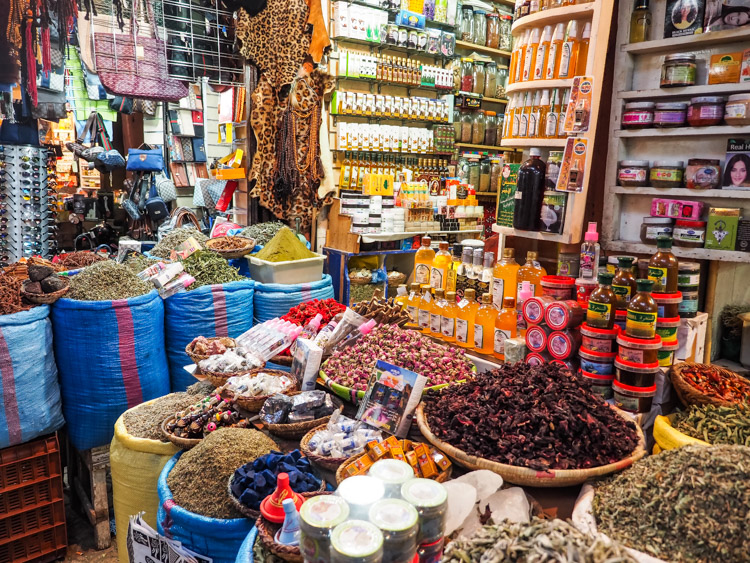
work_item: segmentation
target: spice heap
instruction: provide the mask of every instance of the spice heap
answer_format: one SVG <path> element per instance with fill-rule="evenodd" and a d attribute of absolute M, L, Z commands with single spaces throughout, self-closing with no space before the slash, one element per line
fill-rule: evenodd
<path fill-rule="evenodd" d="M 195 392 L 191 392 L 192 385 L 186 392 L 178 392 L 169 394 L 126 411 L 123 415 L 123 421 L 128 432 L 134 437 L 168 442 L 161 430 L 162 422 L 168 417 L 180 411 L 189 407 L 210 392 L 210 389 L 204 392 L 205 386 L 198 388 Z"/>
<path fill-rule="evenodd" d="M 271 221 L 250 226 L 245 228 L 240 232 L 240 236 L 254 239 L 257 245 L 265 245 L 273 238 L 280 229 L 286 226 L 282 223 L 277 221 Z"/>
<path fill-rule="evenodd" d="M 428 378 L 428 386 L 454 383 L 472 377 L 472 363 L 466 358 L 464 350 L 439 344 L 415 331 L 403 330 L 393 325 L 379 325 L 352 346 L 336 350 L 323 367 L 325 374 L 336 383 L 357 390 L 365 391 L 377 360 L 382 360 L 415 372 Z"/>
<path fill-rule="evenodd" d="M 327 325 L 336 315 L 345 311 L 346 307 L 332 298 L 323 300 L 314 299 L 291 308 L 287 313 L 281 317 L 282 320 L 291 322 L 303 327 L 319 313 L 322 317 L 320 327 Z"/>
<path fill-rule="evenodd" d="M 142 254 L 130 254 L 127 258 L 123 263 L 126 267 L 130 268 L 133 273 L 139 273 L 151 266 L 157 263 L 156 261 L 148 258 L 148 257 Z"/>
<path fill-rule="evenodd" d="M 56 263 L 57 265 L 62 267 L 66 270 L 72 270 L 92 265 L 92 264 L 106 260 L 106 257 L 100 254 L 89 251 L 77 251 L 73 252 L 60 254 Z"/>
<path fill-rule="evenodd" d="M 237 269 L 229 265 L 226 259 L 214 252 L 207 250 L 199 250 L 187 257 L 183 262 L 184 271 L 194 278 L 195 282 L 187 288 L 190 291 L 206 285 L 223 284 L 245 279 L 239 274 Z"/>
<path fill-rule="evenodd" d="M 533 562 L 551 561 L 562 563 L 628 563 L 636 561 L 621 544 L 606 539 L 601 536 L 590 536 L 581 532 L 569 523 L 559 519 L 547 520 L 535 518 L 529 523 L 515 523 L 507 522 L 501 525 L 491 525 L 480 528 L 468 538 L 461 537 L 448 544 L 442 558 L 442 563 L 468 563 L 476 561 L 489 562 Z"/>
<path fill-rule="evenodd" d="M 597 488 L 593 504 L 594 514 L 600 531 L 630 547 L 669 561 L 746 561 L 750 550 L 750 534 L 748 530 L 748 507 L 750 503 L 750 447 L 722 445 L 708 447 L 696 445 L 665 451 L 638 461 L 632 467 L 610 479 Z"/>
<path fill-rule="evenodd" d="M 149 293 L 153 289 L 153 285 L 140 279 L 127 267 L 111 260 L 107 260 L 91 265 L 81 272 L 71 277 L 70 285 L 71 289 L 66 295 L 67 298 L 83 301 L 101 301 L 127 299 Z"/>
<path fill-rule="evenodd" d="M 150 255 L 161 258 L 170 258 L 171 251 L 187 240 L 188 238 L 193 237 L 199 244 L 203 245 L 209 238 L 194 227 L 183 227 L 173 230 L 164 236 L 161 240 L 150 252 Z"/>
<path fill-rule="evenodd" d="M 167 478 L 167 482 L 176 504 L 192 512 L 211 518 L 225 519 L 242 517 L 231 503 L 228 493 L 228 480 L 237 468 L 275 450 L 279 449 L 276 443 L 265 435 L 255 430 L 234 428 L 225 428 L 212 433 L 198 445 L 181 455 Z"/>
<path fill-rule="evenodd" d="M 373 299 L 357 303 L 353 308 L 354 311 L 368 319 L 374 319 L 380 324 L 391 324 L 401 326 L 407 323 L 410 319 L 408 312 L 395 302 L 394 297 L 386 300 Z"/>
<path fill-rule="evenodd" d="M 236 236 L 225 236 L 217 239 L 212 239 L 210 246 L 212 250 L 226 250 L 224 251 L 240 250 L 246 247 L 250 242 L 247 238 Z"/>
<path fill-rule="evenodd" d="M 256 258 L 271 262 L 293 261 L 317 257 L 318 255 L 310 251 L 289 228 L 283 227 L 277 233 L 258 253 L 254 255 Z"/>
<path fill-rule="evenodd" d="M 680 373 L 683 380 L 693 387 L 699 392 L 713 398 L 732 403 L 742 402 L 746 397 L 750 396 L 750 383 L 736 374 L 728 375 L 711 366 L 702 364 L 694 364 L 681 369 Z"/>
<path fill-rule="evenodd" d="M 674 427 L 681 432 L 697 439 L 703 440 L 711 444 L 728 444 L 750 446 L 750 401 L 734 406 L 723 406 L 707 405 L 699 406 L 693 405 L 686 410 L 677 414 L 674 423 Z"/>
<path fill-rule="evenodd" d="M 350 285 L 350 292 L 349 299 L 350 303 L 355 303 L 357 304 L 369 301 L 376 297 L 380 297 L 384 291 L 385 283 L 368 283 L 366 284 L 354 284 Z"/>
<path fill-rule="evenodd" d="M 537 366 L 518 363 L 504 365 L 500 368 L 480 375 L 464 384 L 443 389 L 437 394 L 424 396 L 424 410 L 433 433 L 442 440 L 467 453 L 501 463 L 540 470 L 555 469 L 584 469 L 613 463 L 630 455 L 639 443 L 634 423 L 623 419 L 597 395 L 581 377 L 558 365 L 548 364 Z"/>
<path fill-rule="evenodd" d="M 22 282 L 10 273 L 0 274 L 0 315 L 12 314 L 28 310 L 34 306 L 26 303 L 22 300 L 21 293 Z"/>
<path fill-rule="evenodd" d="M 168 413 L 174 415 L 175 420 L 165 425 L 167 431 L 179 438 L 188 439 L 201 439 L 215 431 L 221 428 L 227 427 L 248 428 L 250 424 L 235 408 L 231 402 L 222 399 L 219 395 L 215 394 L 203 398 L 197 402 L 193 401 L 183 410 L 176 412 Z"/>

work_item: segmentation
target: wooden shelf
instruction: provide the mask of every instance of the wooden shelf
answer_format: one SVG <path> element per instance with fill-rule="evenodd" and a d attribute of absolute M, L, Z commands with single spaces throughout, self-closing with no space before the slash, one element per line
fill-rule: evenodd
<path fill-rule="evenodd" d="M 515 230 L 514 228 L 501 226 L 493 223 L 492 228 L 493 232 L 499 233 L 508 236 L 514 236 L 524 238 L 562 243 L 567 244 L 571 242 L 571 235 L 566 233 L 560 234 L 544 233 L 532 231 Z"/>
<path fill-rule="evenodd" d="M 371 122 L 388 121 L 402 121 L 408 123 L 420 123 L 440 125 L 453 125 L 448 121 L 441 121 L 403 117 L 387 116 L 362 115 L 346 114 L 332 114 L 331 112 L 330 116 L 335 119 L 348 118 L 366 119 Z"/>
<path fill-rule="evenodd" d="M 722 136 L 729 137 L 741 135 L 750 135 L 750 126 L 732 126 L 725 125 L 721 126 L 695 127 L 657 128 L 650 128 L 627 130 L 614 130 L 614 136 L 621 138 L 648 138 L 656 140 L 673 137 L 698 136 Z"/>
<path fill-rule="evenodd" d="M 397 51 L 411 55 L 420 55 L 436 59 L 452 59 L 452 56 L 446 56 L 439 53 L 427 53 L 425 50 L 409 48 L 390 44 L 380 43 L 359 39 L 340 36 L 339 37 L 330 38 L 338 44 L 347 44 L 358 45 L 371 48 L 372 49 Z"/>
<path fill-rule="evenodd" d="M 689 248 L 673 246 L 672 253 L 679 258 L 684 258 L 704 260 L 711 260 L 729 262 L 750 262 L 750 253 L 738 251 L 717 250 L 701 248 Z M 653 254 L 656 250 L 656 246 L 643 244 L 639 241 L 614 240 L 609 242 L 604 242 L 603 246 L 610 251 L 623 251 L 640 254 Z"/>
<path fill-rule="evenodd" d="M 624 100 L 642 100 L 650 101 L 656 98 L 685 98 L 695 96 L 714 96 L 729 95 L 740 93 L 750 92 L 750 83 L 747 82 L 743 83 L 704 85 L 679 88 L 664 88 L 643 90 L 623 91 L 617 93 L 618 98 Z"/>
<path fill-rule="evenodd" d="M 563 148 L 567 142 L 567 138 L 557 139 L 527 139 L 511 138 L 501 141 L 501 145 L 504 147 L 525 147 L 523 148 L 538 147 Z"/>
<path fill-rule="evenodd" d="M 527 28 L 536 27 L 542 28 L 547 25 L 553 25 L 559 22 L 566 22 L 573 19 L 583 19 L 592 15 L 594 10 L 594 1 L 589 3 L 555 8 L 549 9 L 526 16 L 513 23 L 511 30 L 513 35 L 516 36 Z"/>
<path fill-rule="evenodd" d="M 495 197 L 497 196 L 499 192 L 477 192 L 474 194 L 478 197 Z"/>
<path fill-rule="evenodd" d="M 461 148 L 468 148 L 486 151 L 491 152 L 503 152 L 509 149 L 505 149 L 501 147 L 495 146 L 489 146 L 477 144 L 463 143 L 455 143 L 455 146 Z"/>
<path fill-rule="evenodd" d="M 375 84 L 381 86 L 396 87 L 434 91 L 440 94 L 452 94 L 456 93 L 452 89 L 438 88 L 433 86 L 417 85 L 404 84 L 379 80 L 371 78 L 359 77 L 337 76 L 336 79 L 339 80 L 363 82 L 370 84 Z"/>
<path fill-rule="evenodd" d="M 697 189 L 677 188 L 632 187 L 634 188 L 618 186 L 614 186 L 610 188 L 611 193 L 635 196 L 639 196 L 650 195 L 659 197 L 681 197 L 696 198 L 719 199 L 746 199 L 750 200 L 750 190 L 726 189 L 709 189 L 701 190 Z"/>
<path fill-rule="evenodd" d="M 542 89 L 561 88 L 568 88 L 572 87 L 573 79 L 538 80 L 532 81 L 519 82 L 506 86 L 506 92 L 511 93 L 519 91 Z"/>
<path fill-rule="evenodd" d="M 456 40 L 456 48 L 460 48 L 469 50 L 473 50 L 480 53 L 484 53 L 493 55 L 501 57 L 510 58 L 512 52 L 484 46 L 471 43 L 466 41 Z"/>
<path fill-rule="evenodd" d="M 500 104 L 507 104 L 509 100 L 502 98 L 483 97 L 482 96 L 481 101 Z"/>
<path fill-rule="evenodd" d="M 673 51 L 687 50 L 694 51 L 713 45 L 744 42 L 750 39 L 750 26 L 746 26 L 736 29 L 719 31 L 673 38 L 660 39 L 631 44 L 622 45 L 621 51 L 636 55 L 649 54 Z"/>

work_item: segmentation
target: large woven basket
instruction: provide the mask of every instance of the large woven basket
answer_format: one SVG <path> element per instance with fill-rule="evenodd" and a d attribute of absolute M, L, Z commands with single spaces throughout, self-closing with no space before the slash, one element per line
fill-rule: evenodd
<path fill-rule="evenodd" d="M 302 438 L 308 432 L 313 429 L 322 425 L 327 425 L 331 415 L 309 421 L 293 423 L 277 424 L 273 424 L 263 423 L 268 432 L 276 436 L 289 440 Z M 341 413 L 344 407 L 343 401 L 334 396 L 330 396 L 333 402 Z M 300 392 L 292 392 L 287 395 L 294 395 Z"/>
<path fill-rule="evenodd" d="M 367 452 L 362 452 L 350 457 L 344 463 L 340 465 L 336 472 L 335 478 L 336 476 L 337 485 L 340 485 L 342 481 L 347 478 L 345 471 L 348 466 L 367 454 Z M 443 483 L 450 479 L 452 473 L 453 465 L 450 465 L 447 470 L 439 473 L 433 480 Z"/>
<path fill-rule="evenodd" d="M 232 401 L 239 407 L 249 412 L 255 413 L 260 411 L 264 403 L 271 395 L 258 396 L 253 397 L 236 394 L 226 388 L 220 391 L 222 398 Z M 254 376 L 260 373 L 265 373 L 275 377 L 285 376 L 294 382 L 294 380 L 289 373 L 279 370 L 261 368 L 257 368 L 235 375 L 249 375 Z M 293 385 L 282 393 L 288 395 L 298 391 Z M 227 377 L 221 385 L 224 385 L 228 379 Z"/>
<path fill-rule="evenodd" d="M 300 450 L 312 463 L 326 470 L 336 472 L 340 465 L 347 461 L 348 457 L 329 457 L 317 455 L 311 451 L 308 445 L 309 442 L 315 433 L 326 429 L 327 425 L 323 424 L 308 431 L 303 437 L 300 442 Z"/>
<path fill-rule="evenodd" d="M 708 442 L 694 438 L 677 430 L 673 425 L 676 415 L 673 414 L 668 416 L 657 416 L 654 422 L 653 433 L 655 442 L 654 449 L 654 453 L 664 450 L 675 449 L 687 445 L 697 445 L 711 446 Z"/>
<path fill-rule="evenodd" d="M 246 517 L 252 519 L 256 519 L 262 516 L 260 512 L 261 511 L 252 509 L 243 504 L 234 494 L 232 490 L 232 486 L 234 478 L 234 473 L 232 473 L 228 479 L 227 490 L 230 502 L 235 508 L 235 509 Z M 312 496 L 323 493 L 326 489 L 326 484 L 325 480 L 321 478 L 321 485 L 318 490 L 310 493 L 300 493 L 304 496 Z"/>
<path fill-rule="evenodd" d="M 683 372 L 686 369 L 695 366 L 707 367 L 706 365 L 692 362 L 683 362 L 673 365 L 670 371 L 670 379 L 681 402 L 686 406 L 711 404 L 717 406 L 730 406 L 735 404 L 735 403 L 707 395 L 699 391 L 684 379 Z M 712 365 L 708 366 L 721 377 L 738 380 L 747 384 L 747 381 L 742 378 L 735 373 L 719 366 Z M 750 393 L 750 384 L 748 384 L 748 389 Z"/>
<path fill-rule="evenodd" d="M 227 382 L 229 378 L 244 375 L 249 373 L 254 370 L 247 370 L 239 372 L 228 373 L 207 371 L 208 370 L 204 370 L 195 373 L 209 381 L 217 389 L 224 386 Z"/>
<path fill-rule="evenodd" d="M 163 435 L 174 445 L 184 450 L 191 449 L 200 443 L 202 439 L 191 439 L 178 437 L 167 430 L 167 424 L 175 420 L 175 416 L 173 415 L 164 420 L 162 423 L 161 428 Z"/>
<path fill-rule="evenodd" d="M 500 463 L 469 454 L 437 438 L 432 432 L 426 419 L 422 403 L 417 408 L 417 422 L 421 432 L 430 443 L 442 451 L 458 464 L 470 470 L 488 469 L 502 476 L 507 482 L 523 486 L 546 487 L 562 487 L 582 484 L 588 480 L 624 470 L 646 455 L 646 444 L 644 435 L 639 426 L 635 425 L 639 442 L 631 455 L 617 462 L 587 469 L 560 470 L 556 469 L 542 471 Z M 612 407 L 619 416 L 625 420 L 632 421 L 626 414 Z"/>
<path fill-rule="evenodd" d="M 185 347 L 185 352 L 196 365 L 201 361 L 209 358 L 209 355 L 205 355 L 195 354 L 193 351 L 193 342 L 191 342 Z M 218 341 L 228 348 L 236 348 L 236 342 L 233 338 L 225 337 L 212 337 L 205 339 L 209 342 Z M 200 373 L 200 368 L 197 368 L 196 373 Z"/>
<path fill-rule="evenodd" d="M 24 281 L 22 285 L 21 292 L 22 297 L 27 301 L 37 304 L 51 304 L 53 303 L 65 295 L 70 289 L 70 283 L 67 277 L 59 277 L 65 283 L 65 287 L 54 292 L 48 293 L 31 293 L 26 291 L 26 285 L 31 282 L 28 280 Z"/>
<path fill-rule="evenodd" d="M 252 252 L 256 245 L 255 240 L 250 238 L 240 237 L 231 237 L 234 239 L 238 239 L 243 242 L 247 241 L 244 246 L 234 249 L 223 250 L 214 247 L 220 242 L 226 239 L 228 237 L 217 237 L 208 240 L 205 244 L 206 247 L 226 259 L 230 259 L 241 258 Z"/>

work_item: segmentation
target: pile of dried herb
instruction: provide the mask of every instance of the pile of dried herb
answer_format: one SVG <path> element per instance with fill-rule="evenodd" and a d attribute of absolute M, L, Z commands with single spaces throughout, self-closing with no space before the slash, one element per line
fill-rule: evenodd
<path fill-rule="evenodd" d="M 282 228 L 286 226 L 284 223 L 277 221 L 271 221 L 246 227 L 240 232 L 240 236 L 254 239 L 257 245 L 264 245 L 273 238 L 276 233 Z"/>
<path fill-rule="evenodd" d="M 166 442 L 168 441 L 161 431 L 161 425 L 164 420 L 178 412 L 184 410 L 209 394 L 211 390 L 204 391 L 205 387 L 198 387 L 192 386 L 185 392 L 175 392 L 156 399 L 149 403 L 145 403 L 127 411 L 123 415 L 123 422 L 128 433 L 135 437 Z M 191 388 L 195 388 L 195 392 L 190 392 Z"/>
<path fill-rule="evenodd" d="M 228 480 L 237 468 L 279 448 L 276 443 L 264 434 L 256 430 L 235 428 L 224 428 L 212 432 L 196 446 L 182 454 L 167 478 L 167 482 L 176 504 L 190 511 L 207 517 L 223 519 L 243 517 L 231 503 L 228 493 Z"/>
<path fill-rule="evenodd" d="M 218 254 L 209 250 L 201 250 L 195 252 L 186 258 L 183 262 L 184 270 L 196 280 L 193 284 L 188 287 L 188 291 L 207 285 L 222 284 L 246 279 L 239 274 L 237 269 L 231 266 L 227 261 Z"/>
<path fill-rule="evenodd" d="M 441 563 L 471 563 L 480 561 L 484 563 L 520 562 L 593 563 L 628 563 L 636 561 L 621 544 L 601 536 L 593 537 L 582 533 L 569 523 L 559 519 L 547 520 L 535 518 L 529 523 L 509 523 L 481 527 L 469 538 L 459 538 L 448 544 L 442 558 Z"/>
<path fill-rule="evenodd" d="M 58 257 L 57 266 L 63 267 L 66 270 L 72 270 L 84 267 L 106 260 L 106 256 L 103 256 L 102 254 L 90 251 L 77 251 L 60 254 Z"/>
<path fill-rule="evenodd" d="M 637 462 L 630 468 L 608 480 L 597 488 L 593 504 L 594 514 L 600 531 L 630 547 L 669 561 L 690 562 L 748 561 L 750 554 L 750 448 L 742 446 L 719 445 L 710 447 L 694 445 L 665 451 Z"/>
<path fill-rule="evenodd" d="M 142 254 L 132 254 L 122 263 L 127 267 L 134 273 L 137 274 L 141 272 L 147 268 L 157 263 L 158 262 L 154 260 L 149 258 Z"/>
<path fill-rule="evenodd" d="M 706 441 L 711 444 L 728 444 L 750 446 L 750 397 L 746 403 L 733 406 L 717 406 L 709 404 L 701 406 L 694 405 L 676 415 L 673 425 L 677 430 L 694 438 Z"/>
<path fill-rule="evenodd" d="M 111 260 L 106 260 L 87 267 L 82 271 L 70 278 L 70 291 L 66 294 L 67 298 L 84 301 L 102 301 L 124 299 L 135 297 L 148 293 L 154 288 L 152 284 L 144 281 L 137 277 L 130 268 Z"/>
<path fill-rule="evenodd" d="M 202 245 L 208 240 L 208 237 L 199 231 L 194 227 L 182 227 L 173 230 L 164 236 L 160 242 L 150 251 L 150 255 L 161 258 L 169 258 L 172 250 L 187 240 L 188 238 L 193 237 L 196 241 Z"/>
<path fill-rule="evenodd" d="M 618 461 L 630 455 L 639 443 L 634 423 L 623 419 L 597 395 L 581 377 L 560 366 L 549 364 L 538 366 L 516 363 L 479 375 L 474 379 L 423 397 L 425 413 L 432 431 L 438 438 L 467 453 L 501 463 L 540 470 L 553 469 L 582 469 L 604 465 Z"/>
<path fill-rule="evenodd" d="M 256 258 L 271 262 L 293 261 L 316 257 L 317 255 L 309 250 L 289 228 L 283 227 L 274 236 L 258 253 L 254 255 Z"/>

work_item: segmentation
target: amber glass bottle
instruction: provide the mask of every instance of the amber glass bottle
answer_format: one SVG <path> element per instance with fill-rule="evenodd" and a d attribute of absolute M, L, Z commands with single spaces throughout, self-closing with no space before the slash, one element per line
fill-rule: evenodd
<path fill-rule="evenodd" d="M 654 338 L 658 313 L 658 306 L 651 295 L 652 288 L 655 283 L 649 279 L 639 279 L 637 282 L 637 293 L 630 302 L 627 309 L 626 326 L 626 334 L 631 337 L 635 338 L 650 339 Z"/>
<path fill-rule="evenodd" d="M 618 259 L 618 269 L 614 277 L 612 284 L 612 289 L 617 297 L 617 310 L 625 311 L 630 300 L 635 294 L 637 290 L 636 280 L 632 272 L 633 257 L 621 256 Z"/>
<path fill-rule="evenodd" d="M 599 286 L 590 294 L 586 318 L 586 322 L 591 328 L 607 329 L 611 330 L 614 327 L 617 302 L 617 297 L 611 287 L 614 274 L 610 273 L 600 273 L 598 277 Z"/>

